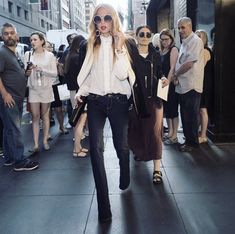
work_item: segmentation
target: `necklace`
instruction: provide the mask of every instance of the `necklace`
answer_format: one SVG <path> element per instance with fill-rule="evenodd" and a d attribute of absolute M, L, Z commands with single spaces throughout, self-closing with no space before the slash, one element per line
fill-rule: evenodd
<path fill-rule="evenodd" d="M 142 46 L 138 45 L 137 48 L 138 46 L 138 50 L 140 54 L 148 54 L 148 46 Z"/>

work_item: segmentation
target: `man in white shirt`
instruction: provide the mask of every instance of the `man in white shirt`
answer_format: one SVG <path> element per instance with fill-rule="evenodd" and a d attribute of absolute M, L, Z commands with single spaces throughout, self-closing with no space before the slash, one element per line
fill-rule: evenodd
<path fill-rule="evenodd" d="M 174 75 L 174 79 L 176 80 L 176 91 L 179 95 L 181 115 L 182 122 L 185 139 L 185 143 L 181 145 L 180 150 L 188 152 L 198 147 L 198 118 L 200 106 L 200 101 L 201 95 L 203 88 L 204 64 L 203 43 L 199 37 L 192 31 L 192 24 L 191 19 L 187 17 L 184 17 L 178 20 L 178 28 L 180 36 L 182 41 Z"/>

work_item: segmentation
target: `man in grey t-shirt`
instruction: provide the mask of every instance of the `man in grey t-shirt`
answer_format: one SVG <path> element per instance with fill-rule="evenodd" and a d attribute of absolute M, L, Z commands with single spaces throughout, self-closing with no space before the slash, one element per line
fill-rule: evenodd
<path fill-rule="evenodd" d="M 180 107 L 183 130 L 185 138 L 185 142 L 180 148 L 181 151 L 190 151 L 198 147 L 198 130 L 199 124 L 198 118 L 200 106 L 200 100 L 203 86 L 204 66 L 204 48 L 202 40 L 192 31 L 192 24 L 191 19 L 187 17 L 184 17 L 178 20 L 178 27 L 180 35 L 182 42 L 178 58 L 176 65 L 174 77 L 177 82 L 175 91 L 179 94 Z"/>
<path fill-rule="evenodd" d="M 0 109 L 0 116 L 2 120 L 4 128 L 3 131 L 3 149 L 5 161 L 4 165 L 9 166 L 14 164 L 14 170 L 17 171 L 33 170 L 39 167 L 39 163 L 31 161 L 24 156 L 24 146 L 22 141 L 21 122 L 22 115 L 23 109 L 23 102 L 25 94 L 26 86 L 26 79 L 24 67 L 23 63 L 17 55 L 16 48 L 18 40 L 18 36 L 14 25 L 7 23 L 5 23 L 2 28 L 2 37 L 4 41 L 4 45 L 0 49 Z M 31 71 L 29 69 L 26 74 L 29 75 Z"/>

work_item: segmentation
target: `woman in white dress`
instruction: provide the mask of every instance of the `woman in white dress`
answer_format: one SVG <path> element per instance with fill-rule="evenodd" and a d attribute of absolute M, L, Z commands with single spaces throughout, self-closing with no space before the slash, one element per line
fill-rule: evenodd
<path fill-rule="evenodd" d="M 31 152 L 35 153 L 39 151 L 39 132 L 40 130 L 39 125 L 40 117 L 43 121 L 43 145 L 45 150 L 51 149 L 48 143 L 49 125 L 50 127 L 49 114 L 50 104 L 54 99 L 53 88 L 52 90 L 53 78 L 57 77 L 57 72 L 56 59 L 52 53 L 47 51 L 44 47 L 46 41 L 44 35 L 40 32 L 33 32 L 30 37 L 31 44 L 33 50 L 25 53 L 24 59 L 25 67 L 30 61 L 32 64 L 31 68 L 32 70 L 30 77 L 28 78 L 29 96 L 30 109 L 32 114 L 33 135 L 34 141 L 34 146 Z"/>

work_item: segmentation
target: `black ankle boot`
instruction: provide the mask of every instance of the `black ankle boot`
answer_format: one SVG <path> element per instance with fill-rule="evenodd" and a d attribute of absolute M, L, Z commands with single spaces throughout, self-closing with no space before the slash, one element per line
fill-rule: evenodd
<path fill-rule="evenodd" d="M 126 166 L 120 167 L 120 179 L 119 188 L 122 190 L 124 190 L 128 188 L 130 183 L 130 172 L 129 165 L 124 165 Z"/>

